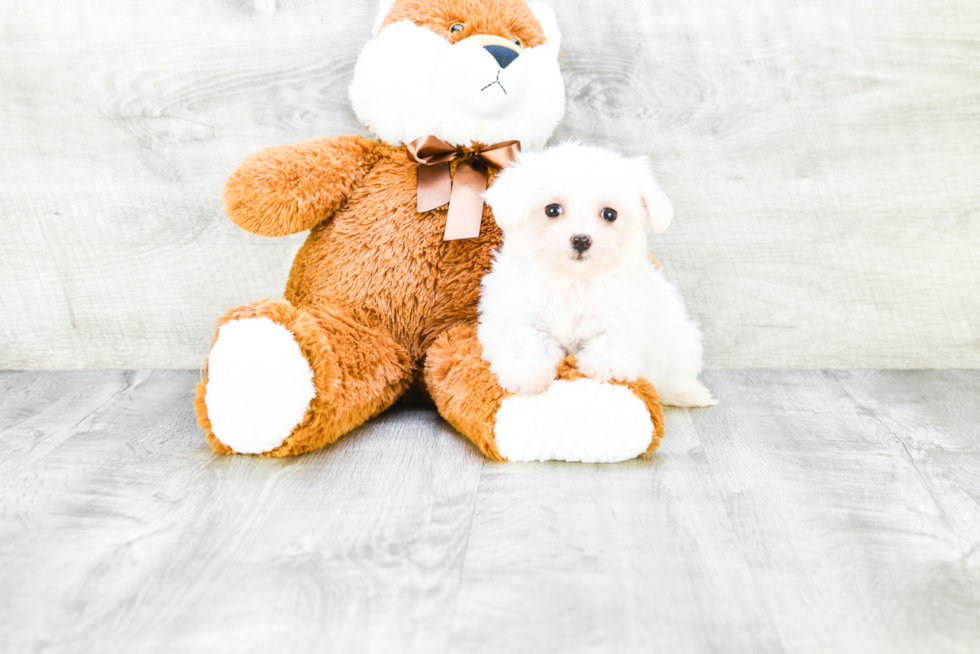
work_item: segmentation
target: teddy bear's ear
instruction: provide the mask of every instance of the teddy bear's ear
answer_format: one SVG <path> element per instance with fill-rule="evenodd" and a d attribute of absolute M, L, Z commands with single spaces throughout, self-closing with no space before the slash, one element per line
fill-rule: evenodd
<path fill-rule="evenodd" d="M 379 9 L 373 28 L 373 34 L 375 37 L 379 34 L 382 25 L 393 5 L 395 0 L 380 0 Z"/>
<path fill-rule="evenodd" d="M 634 160 L 637 182 L 645 212 L 645 228 L 656 233 L 662 233 L 667 229 L 674 217 L 673 205 L 670 200 L 661 189 L 652 172 L 647 157 L 642 157 Z"/>
<path fill-rule="evenodd" d="M 549 7 L 541 2 L 534 1 L 527 4 L 541 24 L 548 44 L 553 46 L 556 50 L 560 49 L 561 35 L 558 26 L 555 12 Z"/>

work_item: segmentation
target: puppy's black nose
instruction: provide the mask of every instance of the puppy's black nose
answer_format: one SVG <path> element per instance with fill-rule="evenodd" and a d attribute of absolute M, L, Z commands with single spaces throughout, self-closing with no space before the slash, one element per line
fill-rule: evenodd
<path fill-rule="evenodd" d="M 592 241 L 590 236 L 583 234 L 573 235 L 571 239 L 572 247 L 580 253 L 590 248 Z"/>
<path fill-rule="evenodd" d="M 509 48 L 498 45 L 488 45 L 483 47 L 495 60 L 501 69 L 507 68 L 519 55 L 519 53 Z"/>

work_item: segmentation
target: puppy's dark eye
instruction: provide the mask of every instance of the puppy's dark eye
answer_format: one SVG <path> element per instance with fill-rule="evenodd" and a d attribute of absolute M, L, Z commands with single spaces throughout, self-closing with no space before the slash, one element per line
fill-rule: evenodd
<path fill-rule="evenodd" d="M 561 215 L 563 212 L 561 205 L 557 204 L 550 204 L 546 206 L 545 211 L 546 215 L 550 218 L 555 218 Z"/>
<path fill-rule="evenodd" d="M 618 215 L 616 210 L 607 207 L 603 209 L 601 213 L 601 217 L 605 220 L 609 222 L 613 222 L 617 219 Z"/>
<path fill-rule="evenodd" d="M 523 49 L 523 44 L 522 40 L 518 37 L 512 37 L 512 42 L 520 48 Z"/>
<path fill-rule="evenodd" d="M 450 26 L 449 31 L 452 34 L 456 34 L 462 32 L 465 28 L 464 23 L 460 22 L 455 22 Z"/>

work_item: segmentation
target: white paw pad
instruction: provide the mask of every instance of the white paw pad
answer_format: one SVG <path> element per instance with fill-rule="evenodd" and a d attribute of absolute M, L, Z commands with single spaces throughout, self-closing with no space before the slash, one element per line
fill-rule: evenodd
<path fill-rule="evenodd" d="M 544 392 L 537 395 L 516 395 L 504 399 L 496 416 L 495 439 L 498 452 L 510 461 L 538 461 L 555 460 L 585 462 L 614 462 L 632 459 L 646 452 L 653 438 L 654 425 L 645 405 L 628 387 L 597 382 L 588 378 L 574 381 L 557 380 Z"/>
<path fill-rule="evenodd" d="M 205 400 L 212 431 L 218 440 L 238 453 L 262 453 L 277 448 L 302 420 L 316 394 L 313 379 L 313 372 L 290 331 L 267 318 L 254 318 L 229 322 L 221 326 L 208 360 L 208 379 Z"/>

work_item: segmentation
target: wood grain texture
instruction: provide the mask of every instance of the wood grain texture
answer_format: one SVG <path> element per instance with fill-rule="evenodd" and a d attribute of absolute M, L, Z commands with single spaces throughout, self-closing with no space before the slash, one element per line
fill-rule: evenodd
<path fill-rule="evenodd" d="M 743 552 L 748 558 L 778 638 L 787 651 L 920 651 L 973 652 L 980 641 L 980 506 L 980 474 L 980 404 L 977 372 L 861 373 L 747 371 L 709 374 L 707 382 L 725 402 L 715 411 L 693 412 L 694 424 L 708 454 L 712 480 L 723 497 Z M 936 449 L 935 463 L 926 460 L 925 449 Z"/>
<path fill-rule="evenodd" d="M 617 465 L 490 463 L 428 409 L 400 406 L 319 452 L 287 460 L 213 455 L 195 425 L 189 400 L 198 373 L 185 371 L 0 373 L 0 651 L 5 653 L 304 652 L 789 652 L 975 652 L 980 634 L 980 371 L 714 371 L 705 380 L 723 403 L 709 410 L 667 410 L 667 434 L 656 456 Z"/>
<path fill-rule="evenodd" d="M 670 231 L 650 244 L 703 326 L 708 367 L 980 367 L 980 81 L 980 5 L 966 0 L 832 1 L 821 3 L 612 0 L 596 4 L 553 0 L 565 37 L 562 57 L 568 89 L 568 116 L 554 138 L 582 138 L 651 157 L 679 214 Z M 361 131 L 345 97 L 357 55 L 369 34 L 375 3 L 217 0 L 138 6 L 118 0 L 93 3 L 49 2 L 0 4 L 0 284 L 0 369 L 198 367 L 206 355 L 213 320 L 230 306 L 281 293 L 291 260 L 304 236 L 268 240 L 246 234 L 223 216 L 219 203 L 223 180 L 244 155 L 270 145 Z"/>
<path fill-rule="evenodd" d="M 705 480 L 709 469 L 706 455 L 687 410 L 665 409 L 667 437 L 654 457 L 615 465 L 517 464 L 486 463 L 469 543 L 450 651 L 469 652 L 782 652 L 747 559 L 740 547 L 722 496 Z"/>
<path fill-rule="evenodd" d="M 214 455 L 202 438 L 190 408 L 196 372 L 107 373 L 88 406 L 43 407 L 30 424 L 10 420 L 5 406 L 0 441 L 4 452 L 69 420 L 78 423 L 71 436 L 11 474 L 5 466 L 0 477 L 0 652 L 248 652 L 292 651 L 381 651 L 432 652 L 444 649 L 483 458 L 428 410 L 394 410 L 335 445 L 310 456 L 285 460 Z M 57 398 L 71 382 L 80 388 L 88 378 L 65 373 L 32 377 L 0 375 L 4 383 L 25 388 L 28 396 Z M 103 386 L 115 393 L 110 402 L 102 404 Z"/>

